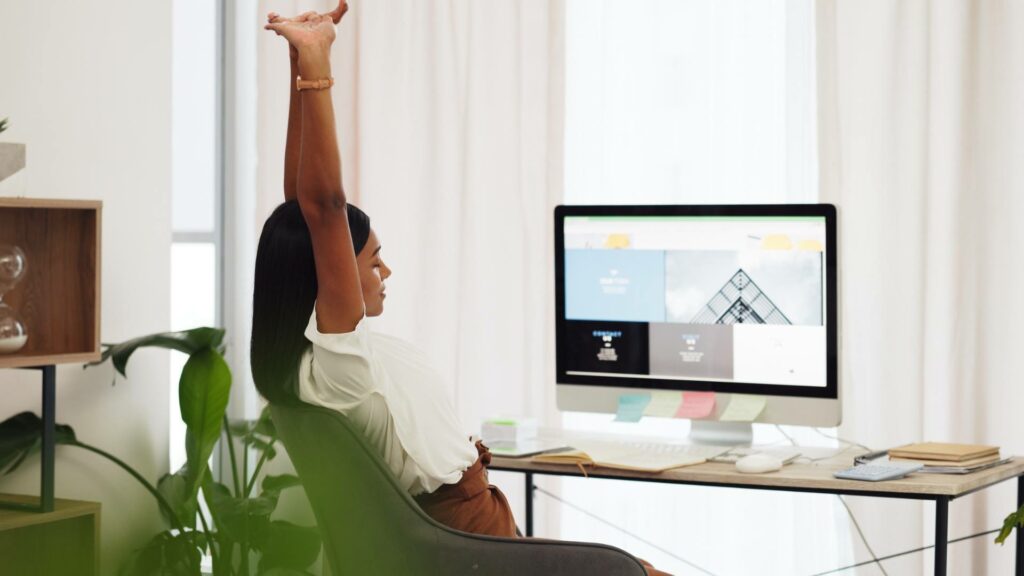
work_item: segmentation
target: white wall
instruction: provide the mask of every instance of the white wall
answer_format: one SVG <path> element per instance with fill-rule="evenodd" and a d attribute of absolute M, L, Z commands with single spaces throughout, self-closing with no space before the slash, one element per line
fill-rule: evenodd
<path fill-rule="evenodd" d="M 171 19 L 170 3 L 110 0 L 101 4 L 64 1 L 4 0 L 0 28 L 0 118 L 10 115 L 10 128 L 0 140 L 27 143 L 27 169 L 0 184 L 0 196 L 97 199 L 104 201 L 102 269 L 102 341 L 115 342 L 146 333 L 165 330 L 169 322 Z M 112 370 L 109 366 L 83 371 L 77 364 L 58 368 L 57 420 L 74 426 L 79 438 L 120 456 L 153 482 L 168 469 L 168 358 L 165 352 L 146 351 L 130 363 L 129 380 L 111 386 Z M 67 446 L 57 451 L 56 488 L 58 497 L 102 502 L 102 571 L 115 574 L 126 554 L 161 528 L 154 500 L 130 476 L 92 455 Z M 0 370 L 0 420 L 23 410 L 39 411 L 39 373 Z M 37 457 L 12 476 L 0 478 L 0 492 L 38 494 L 38 461 Z"/>

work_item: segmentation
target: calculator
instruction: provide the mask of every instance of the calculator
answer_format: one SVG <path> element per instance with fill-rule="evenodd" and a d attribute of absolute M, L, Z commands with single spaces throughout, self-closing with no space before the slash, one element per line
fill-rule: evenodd
<path fill-rule="evenodd" d="M 885 462 L 883 463 L 873 463 L 858 465 L 844 470 L 838 471 L 833 474 L 836 478 L 853 480 L 868 481 L 880 481 L 891 480 L 901 478 L 911 473 L 923 469 L 923 464 L 917 463 L 901 463 Z"/>

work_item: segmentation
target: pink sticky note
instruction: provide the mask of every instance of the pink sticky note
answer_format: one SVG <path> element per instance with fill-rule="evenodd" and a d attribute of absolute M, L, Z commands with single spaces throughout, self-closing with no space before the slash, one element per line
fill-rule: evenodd
<path fill-rule="evenodd" d="M 715 392 L 683 392 L 683 401 L 675 415 L 676 418 L 703 418 L 708 416 L 714 411 L 715 403 Z"/>

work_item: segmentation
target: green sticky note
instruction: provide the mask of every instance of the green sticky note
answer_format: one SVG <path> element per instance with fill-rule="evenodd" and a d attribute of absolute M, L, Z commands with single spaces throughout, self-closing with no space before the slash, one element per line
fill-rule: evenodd
<path fill-rule="evenodd" d="M 644 410 L 651 400 L 650 394 L 639 394 L 635 395 L 620 395 L 618 408 L 615 421 L 624 422 L 639 422 L 644 413 Z"/>
<path fill-rule="evenodd" d="M 762 396 L 757 396 L 736 394 L 732 394 L 730 402 L 721 416 L 720 421 L 753 422 L 765 408 L 767 401 L 766 397 Z"/>
<path fill-rule="evenodd" d="M 683 400 L 681 392 L 663 391 L 654 391 L 651 395 L 651 400 L 644 410 L 643 415 L 647 416 L 666 417 L 673 417 L 678 409 Z"/>

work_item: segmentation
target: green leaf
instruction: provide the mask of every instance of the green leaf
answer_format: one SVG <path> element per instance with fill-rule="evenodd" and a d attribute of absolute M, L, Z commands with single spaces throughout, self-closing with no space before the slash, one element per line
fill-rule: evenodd
<path fill-rule="evenodd" d="M 231 498 L 219 503 L 218 518 L 218 531 L 233 541 L 245 544 L 250 548 L 259 549 L 266 543 L 270 517 L 276 506 L 276 500 L 269 498 L 261 497 L 257 498 Z"/>
<path fill-rule="evenodd" d="M 275 426 L 272 419 L 269 405 L 264 407 L 258 420 L 257 420 L 254 432 L 266 436 L 276 439 L 278 437 Z"/>
<path fill-rule="evenodd" d="M 275 446 L 277 442 L 277 433 L 270 416 L 269 407 L 265 407 L 258 420 L 236 420 L 230 421 L 228 427 L 230 436 L 241 439 L 244 446 L 266 454 L 268 461 L 274 459 L 277 454 Z"/>
<path fill-rule="evenodd" d="M 1004 524 L 994 542 L 1002 545 L 1005 541 L 1012 533 L 1015 528 L 1024 528 L 1024 505 L 1020 509 L 1008 515 L 1004 521 Z M 1018 537 L 1024 537 L 1024 536 L 1018 535 Z"/>
<path fill-rule="evenodd" d="M 126 376 L 126 366 L 130 358 L 137 349 L 145 347 L 154 347 L 179 351 L 191 355 L 206 349 L 217 349 L 222 343 L 225 330 L 205 327 L 179 332 L 158 333 L 140 337 L 119 344 L 109 345 L 103 352 L 100 360 L 86 365 L 91 366 L 101 364 L 110 358 L 115 368 L 122 376 Z"/>
<path fill-rule="evenodd" d="M 203 486 L 203 492 L 208 506 L 215 518 L 225 508 L 233 497 L 228 487 L 221 483 L 215 482 L 208 477 Z"/>
<path fill-rule="evenodd" d="M 22 412 L 3 421 L 0 425 L 0 474 L 6 475 L 16 470 L 26 458 L 40 451 L 42 446 L 42 419 L 37 415 L 31 412 Z M 55 444 L 72 444 L 77 441 L 73 429 L 68 425 L 56 424 L 55 429 Z"/>
<path fill-rule="evenodd" d="M 180 524 L 188 528 L 194 528 L 197 514 L 198 502 L 196 496 L 190 494 L 190 474 L 187 463 L 173 474 L 165 474 L 158 482 L 157 489 L 174 511 Z M 173 525 L 173 520 L 169 518 L 167 512 L 163 507 L 159 507 L 161 515 L 168 524 Z"/>
<path fill-rule="evenodd" d="M 260 452 L 266 452 L 267 456 L 267 460 L 273 460 L 276 456 L 277 452 L 273 441 L 268 442 L 258 437 L 253 437 L 245 444 Z"/>
<path fill-rule="evenodd" d="M 3 120 L 0 120 L 0 133 L 4 132 L 7 129 L 8 125 L 8 118 L 4 118 Z"/>
<path fill-rule="evenodd" d="M 169 532 L 160 532 L 143 547 L 135 551 L 122 568 L 120 574 L 124 576 L 199 576 L 201 552 L 191 541 L 195 537 L 201 542 L 200 534 L 189 533 L 173 535 Z"/>
<path fill-rule="evenodd" d="M 262 551 L 262 556 L 259 563 L 258 574 L 293 574 L 301 571 L 314 563 L 320 552 L 321 544 L 320 534 L 316 528 L 299 526 L 285 521 L 274 521 L 270 523 L 267 542 Z M 277 568 L 278 572 L 271 572 Z"/>
<path fill-rule="evenodd" d="M 281 475 L 269 475 L 264 478 L 261 487 L 264 493 L 270 492 L 279 493 L 284 489 L 296 486 L 301 486 L 301 481 L 297 476 L 289 474 Z"/>
<path fill-rule="evenodd" d="M 213 525 L 218 527 L 222 524 L 220 516 L 227 504 L 232 498 L 229 488 L 223 484 L 212 480 L 212 474 L 206 473 L 202 489 L 204 499 L 210 512 Z M 229 542 L 223 542 L 226 538 L 226 534 L 218 533 L 217 536 L 224 548 L 230 548 Z"/>
<path fill-rule="evenodd" d="M 221 432 L 223 418 L 228 402 L 231 383 L 230 369 L 219 353 L 208 348 L 192 354 L 183 369 L 179 383 L 179 400 L 182 419 L 186 425 L 186 452 L 188 469 L 192 472 L 189 478 L 189 495 L 194 498 L 202 484 L 208 461 Z"/>
<path fill-rule="evenodd" d="M 276 507 L 277 501 L 275 497 L 243 498 L 235 498 L 225 485 L 208 480 L 204 485 L 203 491 L 210 511 L 216 522 L 219 536 L 230 541 L 242 543 L 252 548 L 259 548 L 266 539 L 270 518 Z"/>
<path fill-rule="evenodd" d="M 255 426 L 255 421 L 249 420 L 229 420 L 228 431 L 231 436 L 236 437 L 243 438 L 253 433 Z"/>

